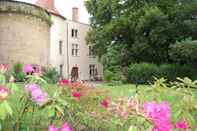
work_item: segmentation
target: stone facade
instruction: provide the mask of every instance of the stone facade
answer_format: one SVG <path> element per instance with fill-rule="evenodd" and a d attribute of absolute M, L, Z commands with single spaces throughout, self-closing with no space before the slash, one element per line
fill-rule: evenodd
<path fill-rule="evenodd" d="M 66 79 L 71 79 L 71 75 L 74 68 L 77 69 L 78 75 L 79 80 L 85 80 L 94 79 L 95 77 L 100 78 L 103 76 L 103 66 L 99 63 L 97 58 L 89 54 L 89 47 L 86 43 L 85 39 L 90 27 L 89 25 L 78 22 L 78 20 L 73 20 L 75 21 L 68 20 L 59 14 L 54 5 L 54 1 L 48 0 L 42 1 L 41 6 L 37 5 L 33 5 L 21 2 L 12 1 L 8 1 L 2 0 L 0 3 L 0 63 L 13 64 L 18 62 L 26 64 L 36 64 L 42 66 L 47 66 L 49 65 L 58 69 L 59 73 Z M 53 24 L 50 24 L 50 19 Z M 79 13 L 75 11 L 75 13 Z"/>
<path fill-rule="evenodd" d="M 88 24 L 81 23 L 74 21 L 69 20 L 67 21 L 68 25 L 68 42 L 69 66 L 69 73 L 70 75 L 73 67 L 78 67 L 79 79 L 85 80 L 94 79 L 93 76 L 94 78 L 93 73 L 91 77 L 90 70 L 90 65 L 94 65 L 95 66 L 95 70 L 97 70 L 97 77 L 99 78 L 103 76 L 103 67 L 101 63 L 99 63 L 98 58 L 94 56 L 90 56 L 89 51 L 89 47 L 86 43 L 86 41 L 85 39 L 90 27 Z M 78 54 L 77 56 L 73 56 L 72 53 L 72 45 L 74 44 L 78 45 Z M 77 30 L 77 35 L 76 37 L 72 37 L 72 29 Z"/>
<path fill-rule="evenodd" d="M 50 35 L 50 27 L 48 23 L 40 18 L 36 17 L 32 15 L 19 13 L 15 12 L 5 12 L 0 10 L 0 63 L 12 64 L 17 62 L 34 64 L 43 65 L 43 66 L 49 64 Z M 12 3 L 15 4 L 17 3 Z"/>

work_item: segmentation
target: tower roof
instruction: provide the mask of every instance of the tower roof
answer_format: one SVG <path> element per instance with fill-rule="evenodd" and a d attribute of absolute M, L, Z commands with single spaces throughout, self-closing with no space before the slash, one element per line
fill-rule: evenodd
<path fill-rule="evenodd" d="M 61 16 L 60 15 L 60 14 L 56 8 L 55 5 L 54 0 L 37 0 L 36 4 L 35 2 L 36 5 L 41 7 L 45 9 L 50 13 L 57 15 Z"/>

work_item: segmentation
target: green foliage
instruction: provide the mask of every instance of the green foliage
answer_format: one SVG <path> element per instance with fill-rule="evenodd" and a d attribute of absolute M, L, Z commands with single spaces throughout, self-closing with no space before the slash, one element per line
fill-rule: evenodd
<path fill-rule="evenodd" d="M 48 83 L 53 84 L 57 83 L 57 81 L 58 81 L 60 76 L 56 68 L 49 67 L 45 67 L 41 70 L 43 70 L 43 76 L 42 74 L 43 79 L 47 81 Z"/>
<path fill-rule="evenodd" d="M 159 69 L 159 77 L 163 77 L 171 81 L 177 80 L 175 79 L 178 77 L 182 77 L 180 78 L 188 77 L 192 79 L 196 79 L 197 75 L 195 74 L 197 74 L 197 70 L 191 66 L 186 65 L 172 64 L 163 64 L 158 67 Z"/>
<path fill-rule="evenodd" d="M 196 112 L 197 110 L 197 103 L 195 93 L 194 94 L 195 90 L 192 88 L 197 88 L 197 81 L 193 81 L 190 79 L 186 77 L 182 79 L 178 77 L 176 81 L 171 83 L 172 84 L 166 84 L 167 81 L 164 79 L 157 79 L 151 88 L 139 88 L 139 95 L 138 97 L 143 101 L 155 101 L 159 102 L 164 101 L 168 102 L 170 105 L 171 115 L 172 121 L 174 124 L 179 120 L 183 120 L 187 121 L 191 129 L 194 129 L 197 118 Z M 148 94 L 148 95 L 145 94 L 149 93 Z"/>
<path fill-rule="evenodd" d="M 88 44 L 91 44 L 96 50 L 97 55 L 103 58 L 103 63 L 108 66 L 116 66 L 127 67 L 130 63 L 139 62 L 147 62 L 160 64 L 162 63 L 166 63 L 170 62 L 168 50 L 170 45 L 173 45 L 176 41 L 180 41 L 186 38 L 191 37 L 195 40 L 197 39 L 197 25 L 196 16 L 197 8 L 196 10 L 197 1 L 195 0 L 183 1 L 185 0 L 144 0 L 146 1 L 138 0 L 129 0 L 125 1 L 115 0 L 87 0 L 86 5 L 87 9 L 91 16 L 90 22 L 92 29 L 88 34 L 87 39 Z"/>
<path fill-rule="evenodd" d="M 23 71 L 23 64 L 19 63 L 17 63 L 13 65 L 12 69 L 12 73 L 11 73 L 13 76 L 16 82 L 24 82 L 25 78 L 25 75 Z"/>
<path fill-rule="evenodd" d="M 184 40 L 180 42 L 176 42 L 176 44 L 170 46 L 169 54 L 171 59 L 175 62 L 180 63 L 186 63 L 192 65 L 197 65 L 197 41 L 195 40 L 187 39 L 185 40 Z"/>
<path fill-rule="evenodd" d="M 109 82 L 113 80 L 114 74 L 112 71 L 106 70 L 104 73 L 104 79 Z"/>
<path fill-rule="evenodd" d="M 188 78 L 183 78 L 185 79 L 178 78 L 176 82 L 166 84 L 166 80 L 164 78 L 156 80 L 151 86 L 151 88 L 139 88 L 138 95 L 132 92 L 128 97 L 124 97 L 111 99 L 109 96 L 109 92 L 100 88 L 95 88 L 87 84 L 75 83 L 62 86 L 46 84 L 43 79 L 36 76 L 32 76 L 28 79 L 30 83 L 39 83 L 43 85 L 40 88 L 48 94 L 46 103 L 42 105 L 38 105 L 34 100 L 33 102 L 31 95 L 24 89 L 24 85 L 17 85 L 14 83 L 4 83 L 9 90 L 8 98 L 4 100 L 0 99 L 0 119 L 1 130 L 6 131 L 12 130 L 21 131 L 33 130 L 34 131 L 47 130 L 48 125 L 52 123 L 58 125 L 64 121 L 69 122 L 73 129 L 77 131 L 100 131 L 112 131 L 119 130 L 123 131 L 134 130 L 149 130 L 152 128 L 150 120 L 147 120 L 144 114 L 143 105 L 146 102 L 150 102 L 154 101 L 159 103 L 165 101 L 170 104 L 171 118 L 174 126 L 178 120 L 184 120 L 188 122 L 190 128 L 193 129 L 196 123 L 197 102 L 196 97 L 193 91 L 193 88 L 197 88 L 197 81 L 193 81 Z M 81 98 L 77 99 L 72 95 L 73 91 L 80 92 Z M 101 103 L 104 99 L 109 100 L 108 107 L 103 107 Z M 121 115 L 122 111 L 127 114 Z"/>
<path fill-rule="evenodd" d="M 142 84 L 147 83 L 151 83 L 153 82 L 155 77 L 159 78 L 163 77 L 169 80 L 169 81 L 173 81 L 176 80 L 177 77 L 181 77 L 181 78 L 185 77 L 189 77 L 193 79 L 195 79 L 197 75 L 196 76 L 197 70 L 189 66 L 185 65 L 173 64 L 164 64 L 158 65 L 146 63 L 140 63 L 138 64 L 131 64 L 128 69 L 128 71 L 127 78 L 128 82 Z"/>
<path fill-rule="evenodd" d="M 142 83 L 153 82 L 155 76 L 156 78 L 158 74 L 158 68 L 155 64 L 141 63 L 139 64 L 131 64 L 128 69 L 128 82 L 135 83 Z"/>

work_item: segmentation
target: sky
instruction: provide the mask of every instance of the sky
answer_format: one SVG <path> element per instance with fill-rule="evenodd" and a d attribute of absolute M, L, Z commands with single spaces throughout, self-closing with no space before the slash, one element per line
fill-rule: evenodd
<path fill-rule="evenodd" d="M 55 0 L 55 5 L 58 10 L 60 13 L 62 15 L 69 19 L 72 19 L 72 7 L 78 7 L 79 9 L 79 21 L 83 23 L 88 23 L 89 21 L 89 15 L 86 9 L 84 4 L 84 0 Z M 35 0 L 17 0 L 20 1 L 31 3 L 35 3 L 37 1 Z"/>

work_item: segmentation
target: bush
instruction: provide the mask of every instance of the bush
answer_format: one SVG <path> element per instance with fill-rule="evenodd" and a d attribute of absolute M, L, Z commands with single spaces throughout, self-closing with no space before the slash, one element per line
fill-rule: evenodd
<path fill-rule="evenodd" d="M 154 80 L 153 76 L 157 77 L 158 73 L 158 68 L 155 64 L 141 63 L 139 64 L 131 64 L 128 69 L 128 78 L 127 76 L 128 82 L 135 83 L 143 83 L 152 82 Z"/>
<path fill-rule="evenodd" d="M 12 70 L 12 74 L 15 79 L 16 82 L 24 82 L 25 78 L 25 75 L 23 71 L 23 64 L 19 63 L 15 63 L 17 64 L 14 64 Z"/>
<path fill-rule="evenodd" d="M 57 83 L 57 81 L 58 81 L 60 76 L 56 68 L 45 67 L 41 70 L 43 71 L 43 76 L 42 74 L 43 79 L 47 81 L 48 83 L 53 84 Z"/>
<path fill-rule="evenodd" d="M 109 82 L 113 80 L 114 74 L 112 71 L 108 70 L 107 69 L 104 73 L 104 79 Z"/>
<path fill-rule="evenodd" d="M 172 64 L 162 64 L 164 65 L 160 65 L 159 68 L 159 76 L 162 77 L 163 77 L 171 81 L 177 80 L 176 79 L 177 77 L 181 77 L 181 78 L 185 77 L 189 77 L 193 79 L 195 79 L 195 78 L 197 71 L 191 67 L 186 65 Z"/>
<path fill-rule="evenodd" d="M 173 64 L 166 64 L 158 65 L 147 63 L 140 63 L 138 64 L 131 64 L 128 69 L 128 73 L 127 78 L 128 82 L 139 84 L 146 84 L 154 81 L 154 77 L 160 78 L 163 77 L 169 80 L 170 81 L 174 81 L 177 77 L 181 77 L 181 78 L 185 77 L 189 77 L 193 79 L 195 79 L 197 75 L 197 71 L 193 68 L 189 66 L 185 65 Z"/>
<path fill-rule="evenodd" d="M 186 40 L 180 42 L 176 42 L 175 44 L 170 46 L 169 55 L 171 60 L 173 60 L 173 61 L 178 63 L 185 64 L 197 65 L 197 41 L 194 41 L 190 39 L 186 39 Z"/>

